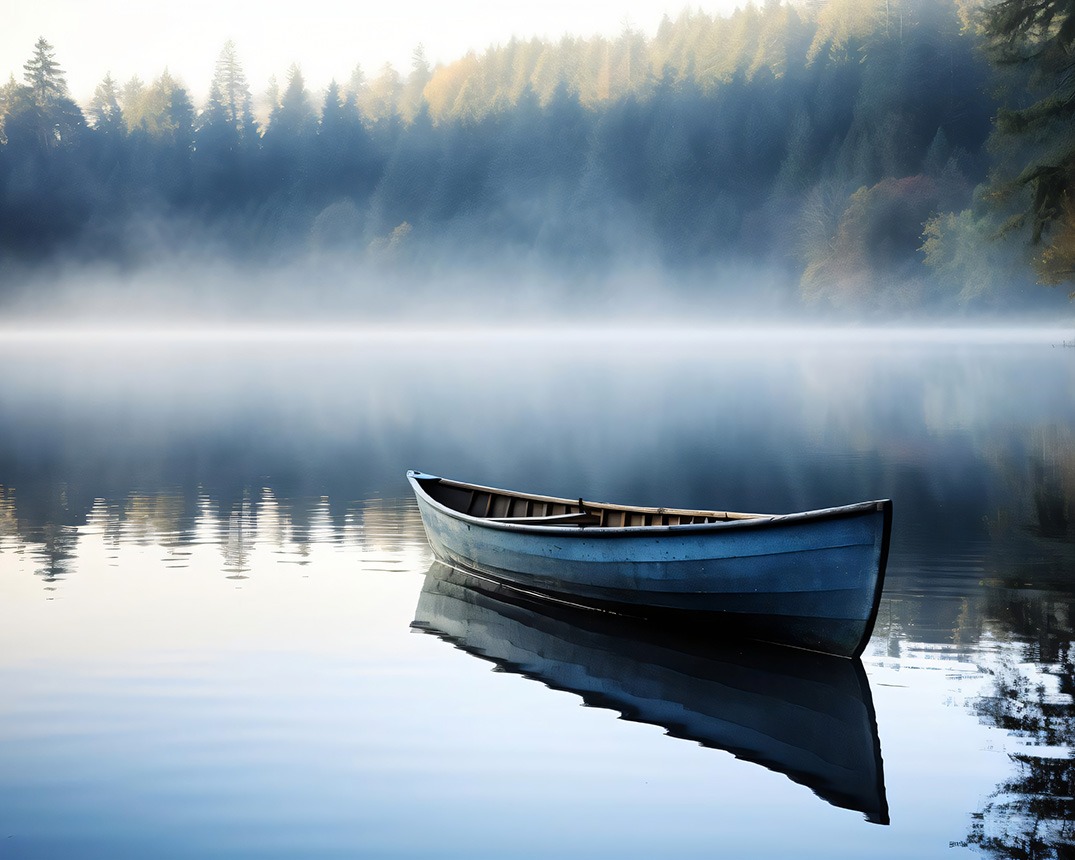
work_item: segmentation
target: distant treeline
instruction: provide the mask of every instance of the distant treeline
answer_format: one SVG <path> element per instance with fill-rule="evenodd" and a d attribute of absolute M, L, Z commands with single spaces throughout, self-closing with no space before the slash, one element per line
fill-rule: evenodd
<path fill-rule="evenodd" d="M 272 84 L 260 120 L 234 44 L 223 46 L 206 103 L 199 107 L 167 71 L 150 83 L 104 79 L 85 108 L 71 100 L 59 62 L 43 37 L 26 64 L 24 80 L 0 88 L 0 264 L 24 266 L 55 259 L 137 263 L 189 248 L 260 260 L 336 251 L 385 262 L 433 254 L 463 262 L 491 251 L 567 270 L 600 268 L 626 256 L 693 271 L 729 258 L 758 262 L 790 272 L 804 299 L 841 306 L 1009 305 L 1027 293 L 1032 249 L 1075 225 L 1071 212 L 1055 211 L 1043 230 L 1002 229 L 1034 190 L 1030 185 L 996 203 L 996 173 L 1026 145 L 1005 145 L 994 124 L 1004 79 L 983 50 L 989 38 L 977 0 L 815 0 L 799 4 L 768 0 L 720 18 L 693 11 L 663 21 L 652 40 L 629 28 L 616 39 L 517 40 L 433 69 L 419 48 L 406 77 L 387 66 L 371 80 L 357 67 L 350 80 L 312 96 L 298 67 L 291 67 L 283 87 Z M 1063 263 L 1054 271 L 1037 266 L 1044 280 L 1064 281 Z M 1035 76 L 1021 68 L 1023 90 Z"/>

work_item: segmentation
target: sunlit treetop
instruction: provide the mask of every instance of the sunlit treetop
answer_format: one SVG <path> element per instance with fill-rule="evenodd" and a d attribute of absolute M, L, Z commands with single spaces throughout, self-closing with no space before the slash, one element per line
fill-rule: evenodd
<path fill-rule="evenodd" d="M 404 82 L 398 71 L 389 63 L 385 63 L 376 77 L 367 85 L 359 96 L 359 105 L 365 115 L 372 120 L 388 119 L 398 115 L 400 101 L 404 88 Z"/>
<path fill-rule="evenodd" d="M 129 126 L 133 129 L 138 128 L 155 138 L 162 138 L 180 141 L 188 139 L 193 129 L 194 109 L 187 90 L 166 70 L 147 87 L 134 79 L 125 86 L 123 106 Z M 129 97 L 131 104 L 129 108 L 127 103 Z"/>
<path fill-rule="evenodd" d="M 425 102 L 423 93 L 432 76 L 432 69 L 427 59 L 423 45 L 419 45 L 414 51 L 412 57 L 412 68 L 404 83 L 400 96 L 400 114 L 405 121 L 410 122 L 414 120 L 421 111 Z"/>
<path fill-rule="evenodd" d="M 68 96 L 67 84 L 62 70 L 54 58 L 54 48 L 42 37 L 36 41 L 33 55 L 24 65 L 24 79 L 34 101 L 40 107 L 47 107 Z"/>
<path fill-rule="evenodd" d="M 120 103 L 120 90 L 114 78 L 108 73 L 97 87 L 87 110 L 87 114 L 95 128 L 101 131 L 114 132 L 126 132 L 126 123 Z"/>
<path fill-rule="evenodd" d="M 252 121 L 252 96 L 233 41 L 227 40 L 217 60 L 213 79 L 211 84 L 208 109 L 218 111 L 222 120 L 240 131 Z"/>

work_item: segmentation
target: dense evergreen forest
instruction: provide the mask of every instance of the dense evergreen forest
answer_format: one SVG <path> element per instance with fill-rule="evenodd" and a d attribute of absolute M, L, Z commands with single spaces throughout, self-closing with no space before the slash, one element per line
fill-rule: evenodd
<path fill-rule="evenodd" d="M 312 94 L 298 66 L 256 100 L 233 43 L 224 44 L 202 106 L 165 70 L 153 81 L 104 79 L 84 107 L 71 100 L 60 60 L 44 37 L 33 46 L 22 83 L 13 77 L 0 91 L 0 288 L 55 261 L 133 267 L 183 253 L 270 266 L 310 255 L 335 255 L 382 267 L 528 264 L 567 280 L 579 273 L 644 266 L 706 286 L 704 274 L 730 262 L 782 273 L 793 301 L 822 308 L 888 310 L 1059 307 L 1063 292 L 1037 286 L 1075 280 L 1072 30 L 1075 26 L 1071 0 L 763 0 L 722 18 L 691 10 L 662 21 L 653 39 L 628 28 L 617 38 L 516 39 L 432 69 L 419 47 L 406 75 L 387 65 L 370 78 L 357 66 L 350 79 Z"/>

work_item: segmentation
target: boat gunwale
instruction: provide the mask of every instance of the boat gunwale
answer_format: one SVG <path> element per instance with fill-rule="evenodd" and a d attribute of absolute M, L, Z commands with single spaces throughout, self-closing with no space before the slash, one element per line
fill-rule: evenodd
<path fill-rule="evenodd" d="M 407 477 L 417 495 L 439 512 L 453 519 L 493 530 L 542 535 L 609 538 L 623 536 L 640 537 L 749 528 L 759 528 L 817 522 L 877 512 L 884 514 L 887 526 L 891 519 L 892 502 L 888 499 L 865 501 L 847 505 L 785 514 L 751 514 L 671 508 L 656 508 L 571 499 L 520 492 L 459 481 L 409 469 Z M 608 526 L 585 524 L 543 524 L 533 522 L 533 518 L 524 518 L 527 522 L 514 522 L 468 514 L 442 503 L 427 492 L 422 482 L 436 482 L 460 489 L 479 491 L 536 501 L 579 506 L 580 501 L 595 508 L 643 514 L 682 515 L 701 517 L 729 517 L 706 522 L 654 525 Z"/>

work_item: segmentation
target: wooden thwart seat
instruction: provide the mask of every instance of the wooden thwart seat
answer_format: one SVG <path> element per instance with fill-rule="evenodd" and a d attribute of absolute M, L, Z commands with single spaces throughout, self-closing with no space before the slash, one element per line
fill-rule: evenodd
<path fill-rule="evenodd" d="M 497 517 L 486 518 L 492 522 L 527 525 L 599 525 L 601 520 L 598 515 L 587 512 L 568 513 L 543 516 Z"/>

